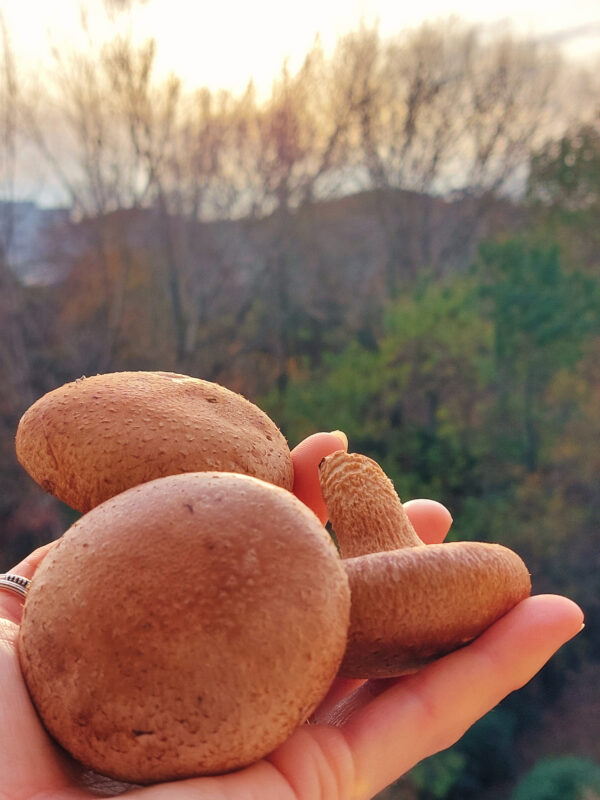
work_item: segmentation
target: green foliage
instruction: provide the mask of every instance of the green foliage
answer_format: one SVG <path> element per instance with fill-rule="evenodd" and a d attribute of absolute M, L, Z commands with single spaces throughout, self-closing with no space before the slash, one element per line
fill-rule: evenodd
<path fill-rule="evenodd" d="M 540 429 L 546 413 L 545 391 L 550 381 L 561 368 L 573 368 L 581 357 L 583 343 L 589 335 L 597 331 L 600 320 L 600 295 L 597 281 L 579 272 L 566 270 L 562 267 L 557 246 L 541 245 L 523 238 L 513 238 L 503 242 L 487 242 L 481 245 L 476 272 L 481 284 L 480 292 L 484 315 L 493 324 L 494 387 L 496 395 L 496 405 L 494 447 L 508 459 L 516 459 L 531 473 L 538 465 L 543 436 Z"/>
<path fill-rule="evenodd" d="M 451 792 L 458 782 L 464 769 L 466 760 L 465 756 L 455 749 L 449 749 L 430 757 L 413 768 L 410 773 L 410 779 L 414 786 L 419 789 L 419 795 L 425 800 L 445 800 L 450 797 Z"/>
<path fill-rule="evenodd" d="M 589 124 L 574 133 L 563 136 L 560 140 L 549 143 L 532 156 L 528 184 L 528 197 L 531 202 L 553 207 L 572 218 L 574 214 L 581 213 L 598 206 L 600 198 L 600 128 Z"/>
<path fill-rule="evenodd" d="M 600 229 L 597 223 L 600 210 L 600 117 L 594 124 L 587 124 L 567 134 L 557 141 L 551 141 L 534 154 L 531 159 L 526 201 L 532 216 L 532 220 L 541 235 L 559 243 L 562 251 L 572 263 L 589 273 L 598 275 L 599 259 Z"/>
<path fill-rule="evenodd" d="M 598 331 L 599 285 L 591 276 L 563 268 L 557 248 L 520 238 L 484 243 L 472 274 L 437 283 L 424 284 L 388 306 L 379 336 L 368 346 L 352 339 L 341 353 L 325 355 L 320 370 L 302 369 L 291 379 L 283 396 L 279 393 L 261 401 L 283 427 L 292 443 L 319 429 L 345 429 L 352 449 L 375 457 L 395 483 L 401 497 L 431 496 L 447 504 L 456 520 L 452 537 L 503 542 L 531 560 L 532 571 L 552 577 L 552 564 L 564 563 L 563 551 L 575 528 L 583 532 L 592 522 L 587 510 L 582 515 L 570 501 L 565 483 L 557 490 L 548 472 L 566 435 L 571 445 L 585 435 L 568 433 L 566 425 L 579 408 L 577 397 L 568 394 L 558 407 L 556 392 L 569 389 L 588 345 Z"/>
<path fill-rule="evenodd" d="M 319 373 L 300 375 L 290 382 L 277 414 L 292 442 L 320 428 L 339 428 L 346 431 L 355 450 L 368 453 L 379 460 L 405 496 L 426 492 L 438 497 L 458 489 L 456 479 L 469 473 L 477 446 L 472 436 L 472 421 L 480 412 L 479 404 L 484 389 L 491 327 L 477 314 L 474 287 L 471 280 L 461 279 L 444 286 L 431 285 L 390 305 L 384 320 L 382 335 L 372 348 L 352 341 L 342 353 L 326 357 Z M 267 408 L 274 408 L 275 397 L 266 399 Z"/>
<path fill-rule="evenodd" d="M 477 800 L 486 787 L 504 783 L 516 774 L 515 737 L 517 722 L 515 715 L 501 706 L 493 710 L 472 726 L 456 745 L 429 758 L 414 768 L 409 774 L 410 781 L 419 791 L 419 800 Z"/>
<path fill-rule="evenodd" d="M 584 800 L 600 793 L 600 765 L 589 760 L 572 756 L 541 759 L 525 777 L 521 780 L 512 796 L 512 800 Z"/>
<path fill-rule="evenodd" d="M 518 722 L 515 714 L 503 705 L 490 712 L 469 729 L 458 744 L 457 747 L 465 759 L 465 769 L 457 788 L 456 798 L 477 798 L 484 787 L 504 782 L 517 772 L 517 762 L 515 748 L 515 738 Z"/>
<path fill-rule="evenodd" d="M 494 345 L 498 365 L 512 364 L 515 374 L 519 368 L 523 378 L 527 372 L 535 372 L 538 381 L 546 381 L 560 366 L 575 364 L 580 354 L 582 340 L 598 325 L 598 285 L 591 278 L 575 271 L 567 271 L 562 267 L 557 246 L 532 243 L 524 238 L 512 238 L 502 242 L 486 242 L 481 245 L 478 271 L 481 281 L 481 295 L 487 306 L 486 310 L 494 325 Z"/>

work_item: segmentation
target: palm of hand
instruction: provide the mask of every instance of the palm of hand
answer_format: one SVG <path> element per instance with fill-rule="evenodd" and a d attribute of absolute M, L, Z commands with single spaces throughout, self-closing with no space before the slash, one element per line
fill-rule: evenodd
<path fill-rule="evenodd" d="M 580 630 L 582 623 L 582 611 L 568 599 L 552 595 L 527 598 L 467 647 L 433 663 L 416 674 L 392 680 L 363 682 L 338 679 L 313 717 L 313 724 L 299 727 L 284 744 L 262 761 L 230 775 L 198 778 L 147 787 L 126 787 L 93 780 L 48 737 L 32 706 L 20 670 L 16 647 L 22 602 L 5 592 L 0 594 L 0 736 L 0 800 L 82 800 L 119 793 L 131 800 L 234 800 L 257 798 L 264 800 L 367 800 L 425 757 L 453 744 L 466 729 L 510 692 L 525 684 L 560 646 Z M 442 541 L 449 527 L 449 516 L 444 508 L 427 500 L 405 504 L 412 522 L 424 542 Z M 295 450 L 295 472 L 301 476 L 312 472 L 323 456 L 337 447 L 326 434 L 306 441 Z M 29 578 L 51 545 L 36 552 L 13 570 Z M 318 498 L 302 497 L 322 515 Z"/>

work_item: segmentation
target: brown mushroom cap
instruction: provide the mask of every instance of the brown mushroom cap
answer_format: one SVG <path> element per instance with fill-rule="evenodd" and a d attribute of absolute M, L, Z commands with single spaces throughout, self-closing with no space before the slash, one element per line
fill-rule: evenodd
<path fill-rule="evenodd" d="M 135 487 L 103 503 L 76 522 L 40 566 L 33 579 L 25 605 L 19 645 L 22 668 L 33 701 L 48 731 L 77 759 L 98 772 L 121 780 L 142 783 L 224 772 L 250 764 L 270 752 L 312 713 L 334 679 L 345 649 L 350 603 L 347 577 L 332 541 L 313 513 L 287 491 L 250 477 L 223 473 L 195 473 L 164 478 Z"/>
<path fill-rule="evenodd" d="M 48 393 L 31 406 L 22 417 L 17 431 L 16 444 L 18 460 L 41 486 L 75 509 L 85 512 L 112 496 L 138 484 L 168 475 L 198 471 L 224 471 L 251 475 L 291 490 L 293 482 L 291 455 L 285 439 L 273 421 L 256 406 L 241 396 L 217 384 L 178 374 L 157 372 L 120 372 L 80 379 Z"/>
<path fill-rule="evenodd" d="M 455 542 L 377 553 L 345 560 L 351 591 L 351 618 L 347 650 L 339 673 L 347 677 L 385 678 L 415 671 L 427 663 L 468 643 L 530 593 L 530 579 L 522 561 L 514 552 L 500 545 L 475 542 Z"/>
<path fill-rule="evenodd" d="M 476 542 L 460 542 L 426 545 L 419 539 L 391 482 L 376 462 L 360 454 L 339 451 L 325 458 L 320 467 L 320 480 L 323 494 L 349 578 L 351 594 L 351 616 L 347 650 L 339 673 L 347 677 L 366 678 L 392 677 L 414 671 L 430 661 L 454 650 L 472 640 L 531 592 L 530 574 L 518 554 L 500 545 Z"/>

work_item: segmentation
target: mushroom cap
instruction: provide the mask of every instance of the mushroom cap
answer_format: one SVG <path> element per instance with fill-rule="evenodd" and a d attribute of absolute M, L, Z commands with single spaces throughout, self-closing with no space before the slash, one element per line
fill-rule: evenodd
<path fill-rule="evenodd" d="M 415 671 L 425 664 L 470 642 L 531 592 L 530 574 L 520 557 L 510 549 L 496 544 L 473 542 L 452 542 L 440 544 L 425 545 L 365 555 L 343 561 L 349 578 L 352 601 L 347 650 L 340 671 L 345 677 L 370 678 L 392 677 Z"/>
<path fill-rule="evenodd" d="M 324 696 L 336 674 L 345 649 L 350 603 L 348 580 L 334 544 L 314 514 L 287 491 L 251 477 L 224 473 L 192 473 L 158 479 L 135 487 L 103 503 L 78 520 L 45 559 L 34 576 L 25 605 L 19 645 L 22 670 L 33 701 L 47 730 L 79 761 L 102 774 L 125 781 L 144 783 L 229 771 L 255 762 L 284 741 L 296 726 L 306 720 Z"/>
<path fill-rule="evenodd" d="M 159 372 L 120 372 L 78 379 L 44 395 L 24 413 L 15 436 L 18 460 L 41 486 L 75 509 L 86 512 L 110 497 L 135 485 L 168 475 L 198 471 L 224 471 L 251 475 L 291 490 L 293 483 L 293 471 L 290 452 L 285 439 L 273 421 L 257 407 L 240 395 L 214 383 L 178 374 Z"/>

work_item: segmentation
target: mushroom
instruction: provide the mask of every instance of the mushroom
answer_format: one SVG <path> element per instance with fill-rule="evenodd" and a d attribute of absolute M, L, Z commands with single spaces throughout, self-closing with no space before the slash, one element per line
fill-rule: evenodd
<path fill-rule="evenodd" d="M 275 424 L 263 411 L 241 396 L 217 384 L 178 374 L 162 372 L 120 372 L 78 379 L 44 395 L 24 413 L 15 436 L 18 460 L 41 486 L 75 509 L 85 513 L 108 498 L 137 484 L 168 475 L 198 471 L 221 471 L 248 474 L 291 490 L 293 482 L 291 455 L 285 439 Z"/>
<path fill-rule="evenodd" d="M 349 454 L 339 451 L 325 458 L 320 465 L 320 480 L 324 499 L 349 579 L 351 594 L 351 618 L 347 647 L 340 673 L 346 677 L 367 678 L 392 677 L 415 671 L 425 664 L 470 642 L 531 592 L 530 574 L 518 555 L 502 545 L 476 542 L 459 542 L 425 545 L 417 535 L 391 482 L 376 462 L 360 454 Z"/>
<path fill-rule="evenodd" d="M 113 497 L 80 518 L 62 538 L 36 571 L 27 594 L 19 642 L 20 661 L 30 695 L 45 726 L 61 745 L 79 761 L 101 774 L 133 783 L 148 783 L 230 771 L 255 762 L 283 742 L 297 725 L 305 721 L 325 695 L 338 670 L 345 648 L 350 606 L 348 581 L 336 548 L 317 517 L 289 492 L 252 477 L 226 473 L 204 472 L 164 477 L 135 487 Z"/>

